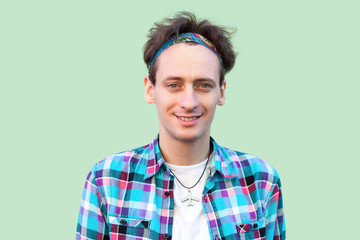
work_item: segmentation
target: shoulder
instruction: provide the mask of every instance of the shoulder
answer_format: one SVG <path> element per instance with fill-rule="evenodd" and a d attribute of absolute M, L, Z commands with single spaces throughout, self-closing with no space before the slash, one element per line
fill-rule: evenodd
<path fill-rule="evenodd" d="M 150 145 L 146 145 L 141 147 L 135 148 L 127 151 L 123 151 L 109 156 L 97 163 L 91 168 L 91 172 L 94 176 L 96 178 L 107 176 L 114 176 L 120 175 L 126 173 L 137 172 L 141 172 L 141 170 L 145 171 L 147 164 L 148 154 Z"/>
<path fill-rule="evenodd" d="M 279 178 L 279 175 L 275 168 L 268 163 L 262 159 L 254 155 L 231 149 L 224 147 L 218 145 L 217 148 L 219 152 L 218 155 L 220 156 L 221 160 L 227 167 L 231 171 L 238 175 L 240 178 L 253 177 L 256 179 L 265 179 L 271 182 L 277 182 Z"/>

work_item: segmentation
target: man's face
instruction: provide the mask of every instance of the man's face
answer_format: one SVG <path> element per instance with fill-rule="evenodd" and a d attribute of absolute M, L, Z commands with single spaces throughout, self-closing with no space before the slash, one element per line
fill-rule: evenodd
<path fill-rule="evenodd" d="M 158 111 L 159 129 L 159 134 L 167 139 L 174 139 L 186 142 L 191 142 L 201 138 L 209 138 L 211 124 L 215 113 L 216 105 L 223 105 L 225 102 L 224 90 L 225 92 L 226 82 L 220 87 L 220 62 L 217 56 L 204 46 L 183 43 L 179 43 L 172 46 L 159 55 L 157 61 L 156 84 L 153 86 L 147 76 L 144 81 L 145 87 L 145 96 L 148 103 L 155 103 Z"/>

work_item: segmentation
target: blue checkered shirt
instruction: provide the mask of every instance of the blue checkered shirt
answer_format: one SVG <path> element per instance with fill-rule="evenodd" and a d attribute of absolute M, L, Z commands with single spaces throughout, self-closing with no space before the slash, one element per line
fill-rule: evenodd
<path fill-rule="evenodd" d="M 171 239 L 174 213 L 174 178 L 161 155 L 157 138 L 151 144 L 138 148 L 113 155 L 94 165 L 87 177 L 82 197 L 77 227 L 76 239 L 109 239 L 113 240 L 130 239 Z M 279 176 L 275 169 L 262 160 L 252 155 L 231 150 L 220 146 L 212 139 L 213 151 L 211 158 L 210 173 L 203 191 L 202 204 L 207 221 L 210 235 L 212 239 L 264 239 L 268 240 L 285 239 L 285 227 L 281 186 Z"/>

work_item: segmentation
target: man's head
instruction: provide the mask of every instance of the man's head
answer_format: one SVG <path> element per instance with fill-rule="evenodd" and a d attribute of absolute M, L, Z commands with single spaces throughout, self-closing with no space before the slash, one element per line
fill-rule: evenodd
<path fill-rule="evenodd" d="M 192 142 L 200 139 L 204 141 L 209 139 L 211 124 L 215 114 L 216 105 L 224 105 L 226 82 L 223 75 L 230 70 L 234 64 L 235 56 L 228 38 L 222 28 L 212 25 L 207 21 L 198 22 L 193 15 L 186 12 L 185 16 L 179 14 L 176 18 L 165 21 L 174 25 L 157 24 L 158 33 L 153 28 L 150 33 L 153 37 L 147 42 L 144 55 L 148 66 L 151 66 L 150 75 L 145 77 L 145 98 L 148 103 L 155 103 L 158 111 L 159 125 L 159 131 L 161 138 Z M 191 38 L 201 38 L 200 44 L 192 42 L 182 42 L 184 36 L 183 32 L 190 33 Z M 168 47 L 168 39 L 175 37 L 176 41 L 170 40 L 171 44 Z M 203 39 L 207 44 L 201 44 Z M 199 30 L 198 33 L 192 30 Z M 215 45 L 214 50 L 211 45 Z"/>
<path fill-rule="evenodd" d="M 195 33 L 204 37 L 213 44 L 222 60 L 222 67 L 219 69 L 220 73 L 220 86 L 223 83 L 225 74 L 231 70 L 235 63 L 235 56 L 230 39 L 230 33 L 225 28 L 211 24 L 208 20 L 198 20 L 193 13 L 186 12 L 180 12 L 173 18 L 169 18 L 165 19 L 161 22 L 155 24 L 155 27 L 151 28 L 148 35 L 148 40 L 144 47 L 144 60 L 149 70 L 149 77 L 154 86 L 156 83 L 156 74 L 158 67 L 158 59 L 156 59 L 152 67 L 150 69 L 149 67 L 160 48 L 170 39 L 175 37 L 175 38 L 184 33 Z M 190 42 L 186 44 L 197 44 Z"/>

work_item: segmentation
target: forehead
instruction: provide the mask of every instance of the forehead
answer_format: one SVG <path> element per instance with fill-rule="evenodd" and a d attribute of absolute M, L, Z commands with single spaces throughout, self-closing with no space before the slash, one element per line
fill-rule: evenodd
<path fill-rule="evenodd" d="M 170 47 L 160 54 L 157 60 L 157 66 L 156 77 L 157 81 L 162 81 L 170 76 L 174 76 L 179 78 L 186 79 L 208 78 L 219 82 L 221 66 L 218 58 L 212 51 L 201 45 L 192 43 L 180 43 L 174 45 Z"/>

